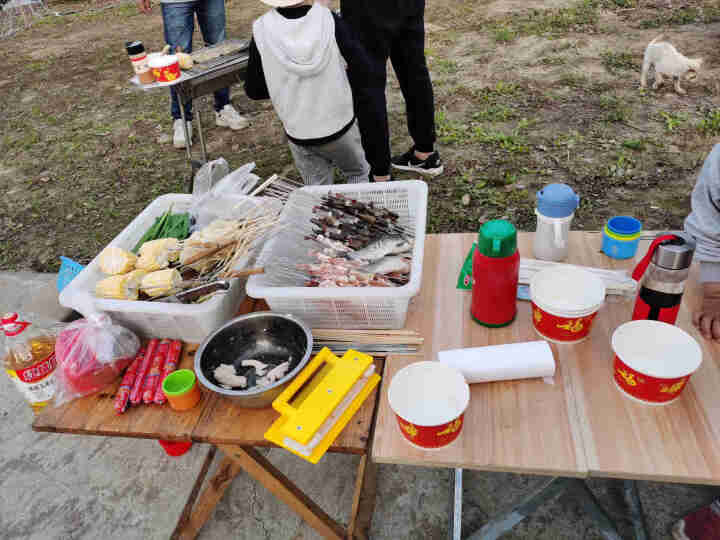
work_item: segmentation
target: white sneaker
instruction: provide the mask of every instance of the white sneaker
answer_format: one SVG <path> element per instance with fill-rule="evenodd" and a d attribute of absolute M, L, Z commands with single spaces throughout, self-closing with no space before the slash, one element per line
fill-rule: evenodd
<path fill-rule="evenodd" d="M 215 113 L 216 117 L 216 125 L 219 127 L 228 127 L 233 130 L 239 130 L 249 126 L 249 120 L 238 113 L 231 104 L 227 104 L 221 111 Z"/>
<path fill-rule="evenodd" d="M 173 125 L 173 144 L 175 148 L 186 148 L 185 132 L 182 123 L 182 119 L 175 119 Z M 187 124 L 188 131 L 188 135 L 190 139 L 190 144 L 192 144 L 192 123 L 188 121 Z"/>

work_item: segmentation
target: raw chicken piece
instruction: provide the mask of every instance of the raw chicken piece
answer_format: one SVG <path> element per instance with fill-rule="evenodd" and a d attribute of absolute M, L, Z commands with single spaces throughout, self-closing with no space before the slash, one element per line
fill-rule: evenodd
<path fill-rule="evenodd" d="M 244 388 L 247 386 L 247 381 L 246 377 L 237 375 L 235 368 L 232 364 L 220 364 L 213 372 L 215 379 L 225 388 L 239 387 Z"/>

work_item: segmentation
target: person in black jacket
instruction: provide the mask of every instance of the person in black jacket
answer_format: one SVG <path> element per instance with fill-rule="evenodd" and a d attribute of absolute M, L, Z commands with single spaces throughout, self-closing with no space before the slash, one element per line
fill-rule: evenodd
<path fill-rule="evenodd" d="M 363 111 L 360 126 L 364 149 L 376 181 L 390 180 L 390 166 L 402 170 L 413 171 L 434 176 L 443 173 L 443 166 L 438 153 L 434 148 L 436 138 L 434 116 L 434 102 L 433 91 L 424 53 L 425 32 L 424 23 L 425 0 L 340 0 L 342 16 L 364 45 L 372 62 L 373 72 L 371 91 L 364 95 L 356 104 L 358 111 Z M 408 128 L 415 145 L 406 152 L 391 159 L 385 91 L 387 73 L 386 66 L 389 57 L 399 82 L 406 104 Z"/>
<path fill-rule="evenodd" d="M 332 184 L 336 165 L 351 184 L 370 180 L 370 169 L 363 150 L 354 105 L 371 75 L 370 61 L 361 46 L 340 18 L 323 5 L 312 6 L 296 0 L 260 0 L 275 8 L 253 23 L 253 38 L 250 44 L 245 90 L 249 98 L 258 100 L 270 98 L 283 124 L 296 165 L 306 184 Z"/>

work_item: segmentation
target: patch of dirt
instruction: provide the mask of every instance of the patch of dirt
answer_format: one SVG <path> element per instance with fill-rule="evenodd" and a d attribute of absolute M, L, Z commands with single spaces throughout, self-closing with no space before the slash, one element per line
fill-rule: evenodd
<path fill-rule="evenodd" d="M 427 51 L 436 100 L 438 147 L 445 163 L 445 174 L 430 181 L 428 225 L 431 232 L 476 231 L 483 220 L 506 216 L 522 229 L 534 229 L 534 193 L 549 182 L 567 182 L 581 194 L 582 202 L 573 226 L 596 230 L 613 214 L 634 214 L 649 228 L 679 228 L 689 209 L 689 195 L 705 156 L 720 137 L 720 13 L 715 0 L 689 0 L 674 9 L 626 0 L 503 0 L 475 2 L 436 0 L 426 5 Z M 190 171 L 183 150 L 173 150 L 167 92 L 142 92 L 127 85 L 132 72 L 123 47 L 125 39 L 142 39 L 150 51 L 162 48 L 163 38 L 159 6 L 151 16 L 140 15 L 132 2 L 96 12 L 86 12 L 84 3 L 52 4 L 57 11 L 78 10 L 77 14 L 43 20 L 30 29 L 0 43 L 0 52 L 14 78 L 0 80 L 3 96 L 0 102 L 0 191 L 0 269 L 57 270 L 59 254 L 87 262 L 154 198 L 167 192 L 186 192 Z M 281 125 L 269 103 L 248 101 L 239 85 L 232 90 L 233 103 L 253 124 L 239 133 L 213 127 L 212 98 L 195 101 L 195 114 L 202 114 L 211 157 L 224 156 L 233 168 L 254 160 L 261 177 L 277 173 L 298 178 Z M 684 55 L 705 58 L 698 81 L 684 83 L 688 96 L 676 96 L 669 86 L 657 92 L 638 90 L 639 70 L 646 43 L 663 32 Z M 407 133 L 405 105 L 390 68 L 388 102 L 393 151 L 405 151 L 412 143 Z M 228 36 L 249 37 L 252 20 L 268 8 L 255 0 L 227 1 Z M 202 44 L 196 31 L 195 48 Z"/>
<path fill-rule="evenodd" d="M 574 3 L 572 0 L 496 0 L 487 4 L 485 12 L 487 17 L 495 17 L 514 13 L 526 10 L 542 10 L 568 7 Z"/>

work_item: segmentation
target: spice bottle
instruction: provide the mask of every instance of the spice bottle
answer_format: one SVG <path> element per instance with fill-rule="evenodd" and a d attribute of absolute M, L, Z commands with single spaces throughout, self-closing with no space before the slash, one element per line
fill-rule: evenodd
<path fill-rule="evenodd" d="M 633 279 L 641 283 L 632 318 L 634 320 L 644 319 L 655 320 L 671 324 L 675 324 L 681 304 L 683 294 L 695 248 L 695 242 L 689 237 L 684 234 L 661 234 L 654 240 L 645 256 L 636 267 L 632 275 Z"/>
<path fill-rule="evenodd" d="M 520 256 L 517 250 L 517 232 L 512 224 L 504 220 L 494 220 L 486 223 L 481 227 L 478 236 L 477 248 L 473 257 L 473 279 L 471 313 L 473 319 L 480 324 L 490 327 L 501 327 L 510 324 L 515 318 L 517 311 L 517 293 L 519 277 Z"/>
<path fill-rule="evenodd" d="M 47 329 L 32 323 L 15 313 L 8 313 L 0 318 L 0 323 L 4 336 L 4 347 L 0 348 L 0 354 L 4 359 L 5 369 L 9 376 L 23 396 L 30 404 L 34 412 L 38 413 L 54 396 L 56 387 L 55 372 L 57 365 L 55 354 L 56 333 L 52 329 Z"/>
<path fill-rule="evenodd" d="M 148 59 L 146 51 L 142 42 L 140 41 L 126 42 L 126 49 L 132 65 L 135 72 L 138 76 L 139 82 L 142 84 L 148 84 L 156 81 L 148 64 Z"/>

